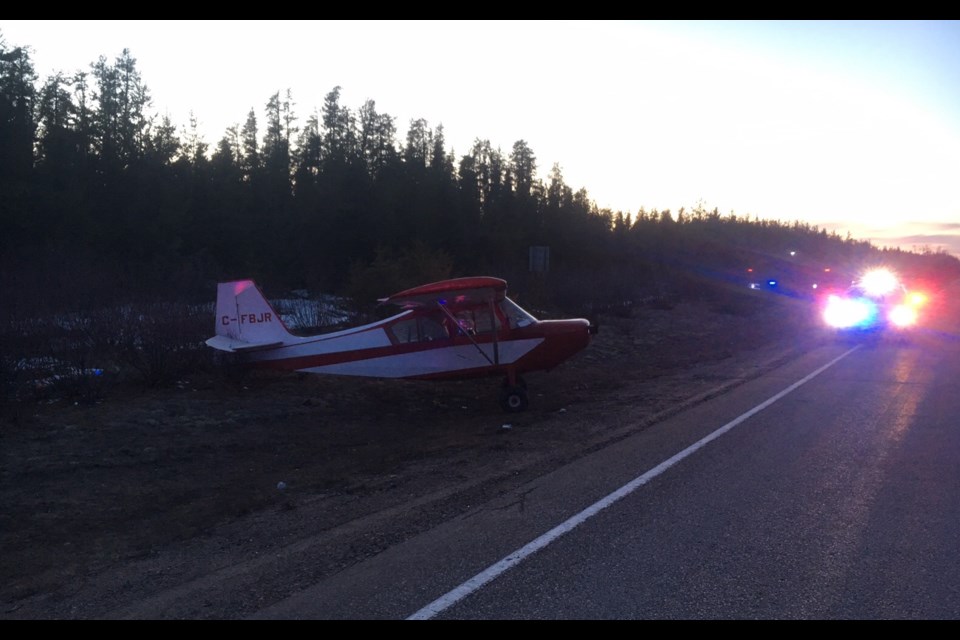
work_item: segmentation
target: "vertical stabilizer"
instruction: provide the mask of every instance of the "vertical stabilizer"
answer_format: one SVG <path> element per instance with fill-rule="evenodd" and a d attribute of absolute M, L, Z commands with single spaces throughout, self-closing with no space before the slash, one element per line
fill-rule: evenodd
<path fill-rule="evenodd" d="M 211 346 L 227 350 L 261 347 L 280 344 L 295 340 L 283 323 L 279 315 L 251 279 L 218 283 L 216 311 L 216 337 L 206 342 Z"/>

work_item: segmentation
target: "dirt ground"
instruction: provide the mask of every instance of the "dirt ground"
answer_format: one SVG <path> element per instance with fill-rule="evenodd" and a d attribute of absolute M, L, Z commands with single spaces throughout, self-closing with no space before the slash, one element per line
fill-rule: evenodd
<path fill-rule="evenodd" d="M 717 393 L 795 355 L 813 336 L 808 304 L 766 294 L 722 304 L 703 302 L 634 310 L 630 318 L 600 317 L 600 330 L 587 349 L 553 371 L 527 375 L 531 408 L 520 414 L 504 414 L 497 399 L 498 379 L 437 383 L 258 373 L 243 377 L 209 376 L 183 379 L 175 388 L 111 397 L 93 406 L 43 405 L 16 422 L 2 425 L 2 478 L 0 618 L 9 619 L 238 619 L 459 513 L 466 508 L 648 426 L 665 415 Z"/>

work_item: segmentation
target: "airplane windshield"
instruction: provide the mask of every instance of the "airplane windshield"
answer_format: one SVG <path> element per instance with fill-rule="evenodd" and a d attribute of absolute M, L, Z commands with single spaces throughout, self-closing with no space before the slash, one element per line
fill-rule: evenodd
<path fill-rule="evenodd" d="M 527 326 L 536 322 L 536 318 L 523 309 L 510 299 L 505 297 L 500 303 L 500 307 L 504 314 L 508 319 L 511 328 L 522 327 Z"/>

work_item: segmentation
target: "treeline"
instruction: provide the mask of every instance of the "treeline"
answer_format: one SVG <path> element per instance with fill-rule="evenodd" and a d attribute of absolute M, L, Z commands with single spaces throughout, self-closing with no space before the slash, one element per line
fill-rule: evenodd
<path fill-rule="evenodd" d="M 332 88 L 318 111 L 299 118 L 290 92 L 276 92 L 212 146 L 198 133 L 195 120 L 184 127 L 150 113 L 151 95 L 128 50 L 111 62 L 102 57 L 83 71 L 37 79 L 28 47 L 10 47 L 0 38 L 0 414 L 18 416 L 24 403 L 54 399 L 97 400 L 126 380 L 149 386 L 169 383 L 215 365 L 203 341 L 210 335 L 216 281 L 252 277 L 275 296 L 294 289 L 345 295 L 362 314 L 380 297 L 425 282 L 464 275 L 490 275 L 507 278 L 512 296 L 539 315 L 629 313 L 643 304 L 672 304 L 681 299 L 743 293 L 743 284 L 755 274 L 775 274 L 802 287 L 828 265 L 839 275 L 882 260 L 927 283 L 960 277 L 960 261 L 944 253 L 888 251 L 805 224 L 748 218 L 695 206 L 692 210 L 616 212 L 596 207 L 585 189 L 572 190 L 555 163 L 544 181 L 533 149 L 521 139 L 506 153 L 480 137 L 460 158 L 447 149 L 443 128 L 420 119 L 410 122 L 402 141 L 394 118 L 378 111 L 371 99 L 354 111 L 340 103 L 340 87 Z M 531 247 L 548 248 L 536 254 L 545 270 L 532 269 Z"/>
<path fill-rule="evenodd" d="M 231 126 L 215 145 L 203 140 L 193 120 L 185 127 L 149 113 L 152 98 L 129 50 L 110 62 L 104 56 L 83 71 L 37 79 L 27 46 L 10 47 L 0 38 L 0 266 L 6 310 L 27 304 L 25 291 L 44 292 L 28 304 L 62 307 L 158 298 L 210 299 L 216 280 L 252 276 L 272 290 L 299 288 L 352 295 L 366 301 L 427 279 L 479 273 L 502 276 L 518 287 L 528 278 L 528 251 L 531 246 L 550 247 L 549 291 L 557 295 L 596 298 L 641 297 L 669 287 L 678 270 L 740 270 L 762 252 L 801 251 L 803 256 L 836 263 L 870 259 L 879 249 L 805 224 L 743 218 L 704 210 L 614 212 L 596 207 L 585 190 L 568 187 L 557 163 L 542 180 L 535 151 L 519 139 L 507 153 L 481 138 L 460 158 L 447 149 L 443 128 L 420 119 L 410 122 L 401 142 L 396 121 L 369 100 L 355 110 L 340 104 L 340 87 L 330 90 L 319 110 L 300 118 L 290 91 L 273 93 L 260 110 L 251 107 L 242 126 Z M 937 253 L 936 261 L 956 270 L 956 260 Z M 911 262 L 913 255 L 895 251 L 898 260 Z"/>

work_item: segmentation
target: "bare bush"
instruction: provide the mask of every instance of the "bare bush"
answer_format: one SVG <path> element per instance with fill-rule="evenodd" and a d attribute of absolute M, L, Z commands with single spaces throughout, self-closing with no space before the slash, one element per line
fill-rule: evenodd
<path fill-rule="evenodd" d="M 97 400 L 102 396 L 104 383 L 103 368 L 93 364 L 102 359 L 109 346 L 103 342 L 98 343 L 91 339 L 90 319 L 81 315 L 26 319 L 8 317 L 2 328 L 0 365 L 4 403 L 17 403 L 54 399 L 70 399 L 84 402 Z"/>
<path fill-rule="evenodd" d="M 22 332 L 21 323 L 7 315 L 0 324 L 0 406 L 6 414 L 8 409 L 16 405 L 25 374 L 26 357 L 22 350 L 23 341 L 19 339 Z"/>
<path fill-rule="evenodd" d="M 47 393 L 55 397 L 71 399 L 81 402 L 93 402 L 103 398 L 106 386 L 106 362 L 110 356 L 110 338 L 96 313 L 87 313 L 68 316 L 55 321 L 57 329 L 48 333 L 55 338 L 50 341 L 49 356 L 56 364 L 52 377 L 47 380 Z"/>
<path fill-rule="evenodd" d="M 293 331 L 304 333 L 309 333 L 342 325 L 349 320 L 342 309 L 345 304 L 344 300 L 323 298 L 317 299 L 311 299 L 307 297 L 301 297 L 274 301 L 275 309 L 283 318 L 285 324 Z"/>
<path fill-rule="evenodd" d="M 132 370 L 139 381 L 146 386 L 153 387 L 172 382 L 185 373 L 192 372 L 209 368 L 211 361 L 209 350 L 203 342 L 212 335 L 212 320 L 214 313 L 212 305 L 195 306 L 178 303 L 154 303 L 148 304 L 128 305 L 117 312 L 112 322 L 103 322 L 114 327 L 114 347 L 117 360 L 121 366 Z"/>

